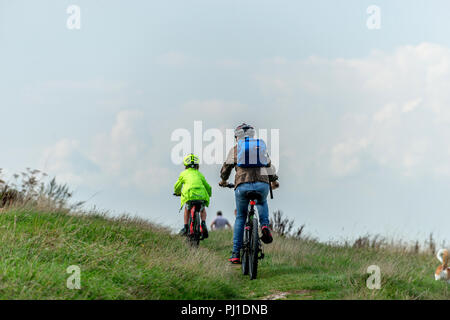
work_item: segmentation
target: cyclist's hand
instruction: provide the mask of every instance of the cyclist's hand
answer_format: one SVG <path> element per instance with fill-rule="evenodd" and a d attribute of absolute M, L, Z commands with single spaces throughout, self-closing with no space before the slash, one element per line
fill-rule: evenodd
<path fill-rule="evenodd" d="M 279 182 L 277 181 L 272 181 L 271 184 L 272 190 L 274 190 L 278 188 L 279 186 Z"/>
<path fill-rule="evenodd" d="M 223 187 L 227 187 L 228 183 L 228 182 L 223 180 L 219 182 L 219 186 Z"/>

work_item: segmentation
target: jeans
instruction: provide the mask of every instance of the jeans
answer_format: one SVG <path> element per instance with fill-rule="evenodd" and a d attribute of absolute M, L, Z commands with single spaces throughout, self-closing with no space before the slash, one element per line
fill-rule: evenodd
<path fill-rule="evenodd" d="M 269 192 L 269 184 L 262 182 L 250 182 L 241 184 L 235 189 L 235 196 L 237 212 L 234 229 L 233 244 L 233 252 L 239 252 L 242 246 L 244 230 L 249 205 L 249 201 L 246 197 L 247 191 L 257 191 L 261 196 L 261 200 L 256 200 L 256 206 L 258 211 L 259 219 L 261 226 L 269 226 L 269 213 L 267 201 L 267 196 Z"/>

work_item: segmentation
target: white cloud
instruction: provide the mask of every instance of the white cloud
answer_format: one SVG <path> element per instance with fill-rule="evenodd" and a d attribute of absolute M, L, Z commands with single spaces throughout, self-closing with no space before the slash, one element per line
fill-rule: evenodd
<path fill-rule="evenodd" d="M 156 59 L 157 63 L 164 65 L 173 66 L 180 66 L 186 64 L 189 60 L 187 56 L 183 53 L 174 51 L 171 51 L 161 55 Z"/>
<path fill-rule="evenodd" d="M 359 170 L 361 162 L 360 153 L 364 151 L 367 147 L 368 143 L 366 139 L 361 139 L 356 141 L 353 140 L 339 143 L 334 146 L 331 151 L 331 165 L 332 173 L 336 176 L 345 176 L 353 173 Z"/>
<path fill-rule="evenodd" d="M 83 178 L 79 174 L 75 172 L 75 165 L 72 160 L 74 154 L 79 153 L 79 142 L 76 140 L 62 139 L 52 146 L 48 148 L 44 151 L 43 160 L 43 167 L 45 172 L 58 173 L 58 179 L 67 183 L 75 185 L 79 185 L 83 182 Z"/>
<path fill-rule="evenodd" d="M 290 111 L 289 117 L 282 113 L 287 129 L 281 131 L 281 138 L 291 141 L 285 145 L 297 145 L 296 154 L 280 160 L 296 163 L 298 170 L 308 171 L 314 168 L 326 179 L 324 172 L 331 172 L 333 176 L 343 177 L 357 173 L 363 173 L 374 165 L 391 170 L 402 176 L 417 177 L 425 175 L 447 175 L 450 171 L 450 159 L 448 144 L 450 137 L 450 64 L 450 49 L 439 45 L 424 43 L 416 46 L 403 46 L 390 53 L 375 51 L 366 58 L 354 59 L 324 59 L 316 57 L 295 61 L 280 58 L 265 61 L 265 66 L 255 77 L 264 93 L 275 97 L 276 101 Z M 299 132 L 304 132 L 303 128 L 309 128 L 308 135 L 297 136 Z M 274 120 L 282 121 L 274 115 Z"/>
<path fill-rule="evenodd" d="M 406 112 L 405 113 L 413 111 L 419 106 L 422 101 L 422 99 L 418 98 L 420 99 L 416 99 L 409 101 L 408 101 L 403 105 L 402 112 Z"/>
<path fill-rule="evenodd" d="M 155 135 L 146 125 L 145 116 L 142 111 L 132 110 L 125 110 L 118 113 L 116 117 L 116 122 L 109 133 L 100 135 L 95 140 L 92 155 L 96 163 L 101 164 L 104 171 L 109 177 L 118 177 L 118 182 L 125 186 L 132 185 L 136 186 L 144 190 L 157 188 L 156 182 L 163 184 L 168 176 L 168 169 L 160 165 L 161 150 L 159 150 L 152 139 Z"/>
<path fill-rule="evenodd" d="M 157 146 L 152 144 L 152 132 L 146 128 L 144 115 L 141 111 L 133 110 L 123 110 L 117 114 L 115 122 L 111 129 L 108 133 L 101 133 L 94 137 L 92 143 L 87 142 L 83 144 L 76 140 L 62 139 L 53 146 L 47 149 L 44 154 L 44 160 L 46 171 L 52 175 L 56 175 L 59 180 L 76 185 L 89 183 L 98 186 L 113 183 L 126 187 L 134 187 L 144 191 L 152 192 L 168 182 L 169 170 L 160 164 L 160 151 Z M 98 170 L 88 170 L 94 168 Z"/>
<path fill-rule="evenodd" d="M 394 115 L 394 114 L 397 110 L 397 106 L 394 104 L 390 103 L 381 108 L 381 110 L 377 111 L 374 115 L 373 117 L 375 122 L 384 122 L 390 120 Z"/>

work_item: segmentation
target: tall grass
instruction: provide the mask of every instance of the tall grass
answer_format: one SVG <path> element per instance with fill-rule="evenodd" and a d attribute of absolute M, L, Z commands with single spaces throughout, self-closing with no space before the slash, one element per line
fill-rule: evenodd
<path fill-rule="evenodd" d="M 284 299 L 450 299 L 447 283 L 434 280 L 434 271 L 439 263 L 434 254 L 435 242 L 432 235 L 422 244 L 389 240 L 385 237 L 366 235 L 349 242 L 323 243 L 305 234 L 303 228 L 300 238 L 289 227 L 291 220 L 285 215 L 272 216 L 274 240 L 270 245 L 264 245 L 265 259 L 260 261 L 257 280 L 251 281 L 240 274 L 240 268 L 236 267 L 235 271 L 241 294 L 252 299 L 262 299 L 276 297 Z M 221 253 L 224 259 L 229 255 L 232 243 L 232 232 L 228 231 L 211 232 L 211 237 L 206 244 L 210 250 Z M 368 288 L 366 282 L 370 275 L 367 268 L 372 265 L 379 266 L 381 273 L 381 290 L 372 290 Z M 280 222 L 288 227 L 280 227 Z"/>
<path fill-rule="evenodd" d="M 227 299 L 239 297 L 228 266 L 223 264 L 219 257 L 205 249 L 193 250 L 180 237 L 171 235 L 169 231 L 140 219 L 125 216 L 113 219 L 100 214 L 93 215 L 71 214 L 64 212 L 40 212 L 36 210 L 9 209 L 0 214 L 0 281 L 0 299 L 214 299 Z M 66 272 L 67 268 L 74 265 L 81 269 L 81 290 L 70 289 L 65 285 L 69 276 Z"/>
<path fill-rule="evenodd" d="M 27 168 L 24 172 L 13 174 L 10 182 L 2 178 L 2 170 L 0 169 L 0 209 L 15 208 L 32 208 L 45 209 L 48 211 L 69 211 L 79 209 L 83 204 L 83 202 L 70 203 L 73 193 L 66 184 L 60 184 L 56 182 L 56 178 L 48 179 L 47 174 L 40 171 Z"/>

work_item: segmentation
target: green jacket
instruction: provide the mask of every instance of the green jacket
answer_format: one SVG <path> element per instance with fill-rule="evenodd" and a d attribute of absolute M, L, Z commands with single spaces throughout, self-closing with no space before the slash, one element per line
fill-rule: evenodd
<path fill-rule="evenodd" d="M 192 168 L 188 168 L 181 173 L 177 181 L 174 186 L 174 193 L 181 196 L 181 208 L 187 201 L 194 200 L 203 200 L 206 202 L 205 206 L 209 206 L 209 202 L 212 190 L 210 186 L 201 172 L 197 170 Z"/>

